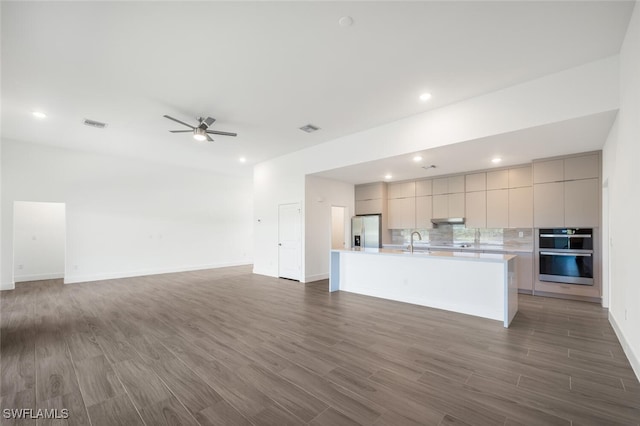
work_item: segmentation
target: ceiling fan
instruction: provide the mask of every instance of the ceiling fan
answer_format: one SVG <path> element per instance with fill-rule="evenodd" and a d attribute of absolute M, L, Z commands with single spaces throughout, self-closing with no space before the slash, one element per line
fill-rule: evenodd
<path fill-rule="evenodd" d="M 207 140 L 213 143 L 214 139 L 213 140 L 210 135 L 212 134 L 216 135 L 231 136 L 235 137 L 238 133 L 223 132 L 221 131 L 209 130 L 209 128 L 217 119 L 210 117 L 205 118 L 201 117 L 197 118 L 199 123 L 196 127 L 165 114 L 164 117 L 181 124 L 190 128 L 192 130 L 170 130 L 171 133 L 193 133 L 193 138 L 198 141 L 203 141 Z"/>

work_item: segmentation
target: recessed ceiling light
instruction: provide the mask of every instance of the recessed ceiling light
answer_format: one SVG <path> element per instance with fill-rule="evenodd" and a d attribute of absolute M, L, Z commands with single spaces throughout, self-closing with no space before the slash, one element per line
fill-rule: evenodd
<path fill-rule="evenodd" d="M 387 180 L 392 178 L 392 175 L 390 174 L 388 174 L 384 176 L 385 180 L 386 178 Z"/>
<path fill-rule="evenodd" d="M 32 114 L 35 117 L 39 119 L 43 119 L 47 117 L 48 116 L 44 113 L 40 111 L 33 111 Z"/>
<path fill-rule="evenodd" d="M 239 160 L 241 163 L 245 163 L 246 162 L 246 158 L 244 157 L 240 157 Z"/>
<path fill-rule="evenodd" d="M 415 162 L 419 162 L 422 161 L 423 157 L 419 155 L 417 155 L 413 157 L 413 161 Z"/>
<path fill-rule="evenodd" d="M 353 25 L 353 18 L 349 16 L 343 16 L 345 17 L 341 17 L 338 22 L 341 27 L 348 27 L 352 25 Z"/>
<path fill-rule="evenodd" d="M 501 158 L 497 157 L 494 158 L 490 161 L 495 164 L 499 163 L 503 160 Z"/>
<path fill-rule="evenodd" d="M 424 93 L 420 95 L 419 98 L 422 102 L 425 102 L 429 100 L 432 96 L 430 93 Z"/>

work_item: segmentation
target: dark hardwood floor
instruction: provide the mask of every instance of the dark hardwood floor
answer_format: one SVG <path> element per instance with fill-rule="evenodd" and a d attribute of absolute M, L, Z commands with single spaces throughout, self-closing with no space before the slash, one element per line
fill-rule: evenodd
<path fill-rule="evenodd" d="M 61 424 L 38 420 L 37 424 L 106 425 L 373 425 L 640 425 L 640 386 L 607 320 L 607 311 L 593 304 L 520 295 L 520 310 L 511 328 L 505 330 L 499 322 L 347 293 L 328 294 L 326 281 L 308 285 L 253 275 L 248 266 L 69 285 L 56 281 L 21 283 L 16 290 L 1 292 L 1 408 L 68 408 L 71 417 Z M 14 421 L 1 418 L 1 425 L 36 424 L 33 420 Z"/>

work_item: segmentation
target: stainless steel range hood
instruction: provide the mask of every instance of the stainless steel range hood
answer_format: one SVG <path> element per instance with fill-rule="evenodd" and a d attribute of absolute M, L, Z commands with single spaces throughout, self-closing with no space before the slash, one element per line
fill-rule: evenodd
<path fill-rule="evenodd" d="M 465 218 L 461 218 L 459 217 L 457 218 L 432 218 L 431 221 L 435 226 L 446 224 L 450 225 L 459 224 L 464 224 L 465 222 Z"/>

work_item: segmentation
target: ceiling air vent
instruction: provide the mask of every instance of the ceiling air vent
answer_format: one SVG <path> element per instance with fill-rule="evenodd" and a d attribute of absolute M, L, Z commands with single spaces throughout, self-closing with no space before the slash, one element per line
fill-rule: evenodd
<path fill-rule="evenodd" d="M 301 130 L 307 133 L 312 133 L 320 129 L 320 128 L 311 124 L 307 124 L 307 125 L 300 127 L 300 131 Z"/>
<path fill-rule="evenodd" d="M 108 124 L 104 123 L 89 119 L 85 118 L 83 122 L 83 124 L 84 124 L 91 127 L 102 129 L 106 127 L 107 125 Z"/>

